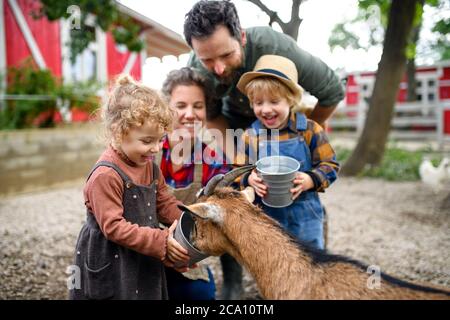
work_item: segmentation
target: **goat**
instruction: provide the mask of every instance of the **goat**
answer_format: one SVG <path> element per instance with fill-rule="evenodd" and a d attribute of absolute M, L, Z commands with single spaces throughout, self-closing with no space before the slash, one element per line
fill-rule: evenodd
<path fill-rule="evenodd" d="M 180 206 L 185 212 L 190 213 L 194 220 L 193 228 L 191 232 L 191 243 L 200 250 L 211 255 L 218 256 L 226 252 L 230 254 L 252 274 L 263 297 L 267 299 L 450 299 L 450 292 L 447 288 L 427 287 L 406 282 L 382 273 L 379 276 L 379 282 L 371 282 L 376 275 L 368 274 L 368 267 L 355 260 L 307 247 L 283 231 L 280 225 L 252 203 L 254 199 L 254 191 L 250 187 L 243 191 L 238 191 L 225 186 L 246 170 L 251 170 L 251 168 L 238 169 L 224 175 L 214 177 L 200 193 L 199 202 L 189 206 Z"/>

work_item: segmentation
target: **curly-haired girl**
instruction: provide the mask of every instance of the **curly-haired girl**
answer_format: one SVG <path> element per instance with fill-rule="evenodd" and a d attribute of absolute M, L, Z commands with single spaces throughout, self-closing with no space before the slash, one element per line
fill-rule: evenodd
<path fill-rule="evenodd" d="M 69 292 L 70 299 L 167 299 L 167 292 L 164 265 L 173 266 L 175 262 L 186 263 L 189 258 L 186 251 L 172 236 L 181 212 L 177 206 L 179 202 L 172 196 L 158 167 L 153 163 L 153 157 L 160 149 L 162 140 L 172 124 L 174 114 L 154 90 L 138 83 L 128 76 L 120 76 L 102 111 L 102 116 L 107 132 L 109 145 L 103 153 L 89 175 L 84 190 L 84 198 L 87 211 L 87 220 L 80 232 L 75 251 L 75 263 L 79 268 L 81 282 Z M 160 221 L 172 226 L 168 229 L 162 230 L 158 228 Z M 187 271 L 186 267 L 177 271 Z"/>

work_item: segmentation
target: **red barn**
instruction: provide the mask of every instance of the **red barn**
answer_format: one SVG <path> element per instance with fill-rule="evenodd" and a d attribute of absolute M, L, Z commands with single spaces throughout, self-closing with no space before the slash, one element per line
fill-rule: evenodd
<path fill-rule="evenodd" d="M 132 18 L 141 28 L 141 37 L 146 45 L 144 50 L 140 53 L 129 52 L 125 46 L 116 44 L 111 32 L 104 33 L 99 27 L 95 29 L 96 40 L 79 56 L 73 65 L 70 61 L 70 49 L 66 44 L 70 36 L 70 22 L 64 19 L 54 22 L 49 22 L 45 17 L 37 20 L 32 17 L 32 12 L 36 12 L 40 5 L 39 0 L 0 0 L 0 70 L 4 70 L 10 66 L 17 66 L 25 59 L 31 57 L 35 64 L 42 69 L 49 69 L 55 76 L 60 77 L 69 82 L 93 79 L 104 83 L 119 73 L 128 73 L 139 80 L 142 75 L 142 67 L 147 57 L 162 57 L 166 55 L 178 55 L 189 52 L 189 48 L 181 36 L 169 29 L 117 2 L 116 4 L 120 12 Z M 73 121 L 85 120 L 86 114 L 76 113 L 71 116 Z"/>

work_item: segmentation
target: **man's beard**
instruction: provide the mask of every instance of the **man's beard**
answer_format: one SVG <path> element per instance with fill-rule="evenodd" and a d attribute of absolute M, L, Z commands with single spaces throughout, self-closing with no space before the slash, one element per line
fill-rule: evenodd
<path fill-rule="evenodd" d="M 222 84 L 227 85 L 231 85 L 238 80 L 240 76 L 240 71 L 239 73 L 238 68 L 234 68 L 229 74 L 224 77 L 223 76 L 221 77 L 216 74 L 214 74 L 215 78 Z"/>
<path fill-rule="evenodd" d="M 237 82 L 242 74 L 241 70 L 243 66 L 243 61 L 245 53 L 244 49 L 241 45 L 240 47 L 241 59 L 239 65 L 231 67 L 231 71 L 225 77 L 221 77 L 214 73 L 215 78 L 222 84 L 227 85 L 231 85 Z"/>

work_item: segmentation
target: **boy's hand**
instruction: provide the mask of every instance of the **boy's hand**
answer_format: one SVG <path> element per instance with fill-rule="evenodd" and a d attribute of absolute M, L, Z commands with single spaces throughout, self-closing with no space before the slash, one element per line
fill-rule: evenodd
<path fill-rule="evenodd" d="M 248 179 L 249 185 L 254 188 L 255 191 L 258 196 L 263 197 L 266 195 L 267 191 L 267 187 L 263 182 L 262 178 L 260 178 L 257 174 L 255 170 L 253 170 L 250 175 Z"/>
<path fill-rule="evenodd" d="M 294 185 L 294 188 L 290 189 L 290 192 L 293 194 L 292 199 L 295 200 L 302 192 L 310 189 L 314 187 L 314 183 L 310 176 L 307 174 L 303 172 L 297 172 L 295 177 L 293 181 Z"/>
<path fill-rule="evenodd" d="M 167 247 L 166 258 L 162 261 L 169 264 L 170 264 L 171 261 L 173 267 L 174 262 L 175 263 L 180 263 L 186 265 L 188 264 L 189 258 L 188 251 L 179 244 L 173 237 L 173 233 L 175 229 L 177 224 L 177 220 L 175 220 L 171 226 L 169 228 L 169 234 L 167 240 Z M 163 261 L 165 260 L 170 260 L 168 261 Z"/>

